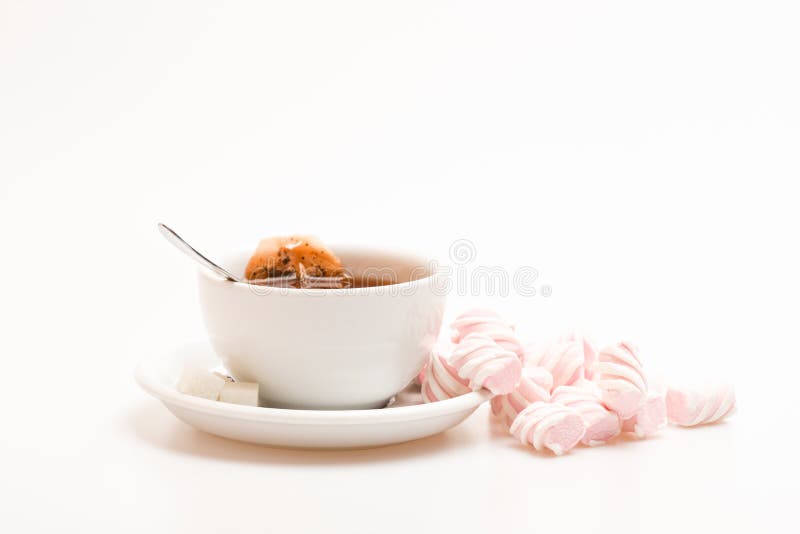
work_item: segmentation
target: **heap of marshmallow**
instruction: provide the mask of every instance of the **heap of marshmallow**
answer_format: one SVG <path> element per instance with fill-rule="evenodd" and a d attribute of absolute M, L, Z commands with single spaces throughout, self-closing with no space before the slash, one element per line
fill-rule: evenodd
<path fill-rule="evenodd" d="M 668 421 L 679 426 L 694 426 L 718 421 L 734 412 L 735 398 L 731 385 L 717 385 L 696 389 L 666 388 L 645 373 L 637 348 L 628 342 L 620 342 L 599 350 L 585 337 L 571 332 L 550 343 L 539 345 L 523 345 L 516 336 L 513 325 L 491 310 L 474 309 L 459 316 L 452 325 L 452 346 L 444 350 L 436 350 L 418 378 L 425 403 L 439 401 L 484 388 L 494 394 L 491 403 L 492 411 L 522 443 L 560 455 L 580 444 L 592 446 L 604 444 L 626 431 L 644 439 L 665 428 Z"/>

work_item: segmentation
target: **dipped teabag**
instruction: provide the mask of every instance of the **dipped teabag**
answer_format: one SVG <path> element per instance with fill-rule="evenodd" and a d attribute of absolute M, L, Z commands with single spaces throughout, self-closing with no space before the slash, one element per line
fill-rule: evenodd
<path fill-rule="evenodd" d="M 328 289 L 347 288 L 353 286 L 353 278 L 342 268 L 338 275 L 326 276 L 317 276 L 311 275 L 303 262 L 297 265 L 299 277 L 296 280 L 295 287 L 307 288 Z"/>
<path fill-rule="evenodd" d="M 249 280 L 294 276 L 300 278 L 299 267 L 301 263 L 305 271 L 304 275 L 311 277 L 340 277 L 343 273 L 343 269 L 340 259 L 317 238 L 312 236 L 291 236 L 287 237 L 274 237 L 262 239 L 249 261 L 245 270 L 245 277 Z"/>
<path fill-rule="evenodd" d="M 323 289 L 350 287 L 353 279 L 347 275 L 338 257 L 317 238 L 313 236 L 290 236 L 288 237 L 274 237 L 262 239 L 245 268 L 245 278 L 256 284 L 280 287 L 319 288 Z"/>
<path fill-rule="evenodd" d="M 294 274 L 282 276 L 248 280 L 248 283 L 258 286 L 282 288 L 298 288 L 321 289 L 337 289 L 353 287 L 359 287 L 355 285 L 352 277 L 346 274 L 335 277 L 314 277 L 301 274 L 300 278 Z M 304 265 L 300 264 L 299 269 L 302 273 Z"/>

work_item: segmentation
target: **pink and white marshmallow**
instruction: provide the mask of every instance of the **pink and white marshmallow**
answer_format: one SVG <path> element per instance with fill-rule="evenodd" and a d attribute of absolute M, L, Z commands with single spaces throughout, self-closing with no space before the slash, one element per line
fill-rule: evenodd
<path fill-rule="evenodd" d="M 530 444 L 538 451 L 548 449 L 557 455 L 561 455 L 575 447 L 581 440 L 585 432 L 583 419 L 578 411 L 573 408 L 556 403 L 549 403 L 539 401 L 531 404 L 521 411 L 510 427 L 510 432 L 524 444 Z"/>
<path fill-rule="evenodd" d="M 476 308 L 460 314 L 451 325 L 452 331 L 452 341 L 458 343 L 465 337 L 472 333 L 480 333 L 488 336 L 505 349 L 515 352 L 521 358 L 523 354 L 523 348 L 515 333 L 513 324 L 505 320 L 498 314 L 492 310 Z"/>
<path fill-rule="evenodd" d="M 549 401 L 553 382 L 552 375 L 545 369 L 541 367 L 527 367 L 522 369 L 521 379 L 516 389 L 511 393 L 504 395 L 498 395 L 492 398 L 491 403 L 492 413 L 503 421 L 508 428 L 521 411 L 533 402 L 542 401 Z"/>
<path fill-rule="evenodd" d="M 599 352 L 593 379 L 602 391 L 602 401 L 611 410 L 617 413 L 622 420 L 629 419 L 636 414 L 643 402 L 648 390 L 647 383 L 637 349 L 631 344 L 627 342 L 621 342 L 605 348 Z"/>
<path fill-rule="evenodd" d="M 560 336 L 556 341 L 561 343 L 578 342 L 582 346 L 583 352 L 583 361 L 584 377 L 591 380 L 596 363 L 598 354 L 595 346 L 589 338 L 575 330 L 572 330 Z"/>
<path fill-rule="evenodd" d="M 601 402 L 602 392 L 595 383 L 582 379 L 569 386 L 561 386 L 555 389 L 550 402 L 557 403 L 576 409 L 583 419 L 585 427 L 585 433 L 581 441 L 584 445 L 595 446 L 604 444 L 621 434 L 621 422 L 617 414 L 608 410 Z"/>
<path fill-rule="evenodd" d="M 574 341 L 558 342 L 541 345 L 530 345 L 526 347 L 525 358 L 525 366 L 542 367 L 546 369 L 553 375 L 553 387 L 571 384 L 584 376 L 584 351 L 582 342 Z"/>
<path fill-rule="evenodd" d="M 667 391 L 666 400 L 666 407 L 669 421 L 676 425 L 689 427 L 717 422 L 735 412 L 736 402 L 734 390 L 730 384 L 720 384 L 700 388 L 671 388 Z"/>
<path fill-rule="evenodd" d="M 460 378 L 468 380 L 469 387 L 474 390 L 485 388 L 495 394 L 507 394 L 513 392 L 520 380 L 522 367 L 521 362 L 516 353 L 504 348 L 487 335 L 479 333 L 471 333 L 460 339 L 448 361 L 457 372 Z"/>
<path fill-rule="evenodd" d="M 660 392 L 650 391 L 647 394 L 635 415 L 623 422 L 622 430 L 626 432 L 631 432 L 640 438 L 644 438 L 649 437 L 661 431 L 667 424 L 667 411 L 664 393 Z"/>
<path fill-rule="evenodd" d="M 423 399 L 426 403 L 434 402 L 444 400 L 465 394 L 471 391 L 468 380 L 460 377 L 456 369 L 450 365 L 445 357 L 438 352 L 433 352 L 422 376 L 421 391 Z"/>

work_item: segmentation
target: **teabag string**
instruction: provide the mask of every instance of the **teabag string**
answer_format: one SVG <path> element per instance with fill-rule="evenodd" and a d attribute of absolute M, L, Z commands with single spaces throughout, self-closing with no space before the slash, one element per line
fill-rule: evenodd
<path fill-rule="evenodd" d="M 257 279 L 248 280 L 249 284 L 272 287 L 323 289 L 333 289 L 348 288 L 352 286 L 353 278 L 346 274 L 342 276 L 322 277 L 308 276 L 305 267 L 302 263 L 297 263 L 297 270 L 299 273 L 299 277 L 295 274 Z"/>

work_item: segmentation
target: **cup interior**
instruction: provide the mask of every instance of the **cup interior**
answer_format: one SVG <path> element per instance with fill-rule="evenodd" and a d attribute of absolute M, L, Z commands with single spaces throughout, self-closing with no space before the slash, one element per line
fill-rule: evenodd
<path fill-rule="evenodd" d="M 357 278 L 376 277 L 391 284 L 405 283 L 423 279 L 434 274 L 434 267 L 433 262 L 419 255 L 411 253 L 391 251 L 375 248 L 344 245 L 331 245 L 331 249 L 341 260 L 348 273 Z M 247 262 L 252 254 L 253 250 L 241 250 L 221 257 L 223 266 L 234 274 L 243 276 Z"/>

